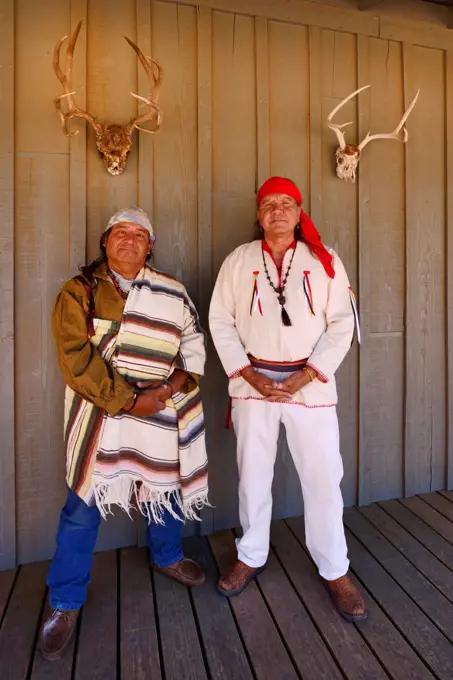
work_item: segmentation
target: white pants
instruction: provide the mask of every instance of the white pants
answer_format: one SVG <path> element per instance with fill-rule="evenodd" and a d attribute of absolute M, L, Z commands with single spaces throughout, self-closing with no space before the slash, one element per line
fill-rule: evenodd
<path fill-rule="evenodd" d="M 239 513 L 244 536 L 237 542 L 238 558 L 250 567 L 259 567 L 265 564 L 269 553 L 270 526 L 272 511 L 272 485 L 280 423 L 285 425 L 288 445 L 300 479 L 304 501 L 305 532 L 307 547 L 322 577 L 332 581 L 347 573 L 349 565 L 343 522 L 343 501 L 339 484 L 344 473 L 339 447 L 338 421 L 335 407 L 308 408 L 299 405 L 267 402 L 253 399 L 245 400 L 233 399 L 232 418 L 237 440 L 237 455 L 239 474 Z"/>

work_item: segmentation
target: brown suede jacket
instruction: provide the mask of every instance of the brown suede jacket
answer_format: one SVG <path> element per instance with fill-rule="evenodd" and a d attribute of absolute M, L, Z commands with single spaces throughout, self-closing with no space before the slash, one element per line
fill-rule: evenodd
<path fill-rule="evenodd" d="M 58 359 L 66 384 L 78 394 L 88 401 L 104 409 L 111 415 L 115 415 L 130 401 L 134 394 L 134 388 L 113 368 L 102 358 L 97 348 L 90 342 L 87 329 L 87 318 L 89 310 L 88 296 L 81 281 L 74 278 L 65 284 L 57 297 L 52 314 L 52 329 L 58 352 Z M 125 303 L 109 279 L 104 261 L 103 262 L 94 270 L 92 281 L 95 305 L 95 317 L 119 322 L 122 317 Z M 192 385 L 186 389 L 193 389 L 199 378 L 192 374 L 189 379 Z"/>

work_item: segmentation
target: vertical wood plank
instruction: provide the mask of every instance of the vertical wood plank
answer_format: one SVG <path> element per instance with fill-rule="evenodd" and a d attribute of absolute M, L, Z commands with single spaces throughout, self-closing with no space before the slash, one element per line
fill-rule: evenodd
<path fill-rule="evenodd" d="M 359 468 L 359 504 L 402 495 L 403 444 L 403 395 L 404 234 L 404 184 L 404 145 L 390 141 L 378 140 L 366 147 L 360 161 L 358 175 L 359 209 L 359 300 L 362 341 L 360 353 Z M 401 47 L 395 43 L 358 36 L 358 86 L 370 84 L 371 88 L 360 96 L 359 139 L 363 139 L 368 132 L 376 133 L 393 130 L 403 113 Z"/>
<path fill-rule="evenodd" d="M 15 5 L 16 37 L 16 100 L 18 104 L 15 114 L 16 153 L 53 154 L 69 154 L 69 139 L 61 132 L 61 124 L 53 102 L 55 96 L 62 93 L 62 87 L 52 68 L 52 53 L 55 44 L 60 37 L 70 34 L 70 0 L 59 2 L 55 0 L 16 0 Z M 72 129 L 77 129 L 82 123 L 74 122 Z M 62 49 L 62 65 L 67 40 Z M 77 59 L 77 46 L 75 54 Z"/>
<path fill-rule="evenodd" d="M 359 212 L 358 233 L 358 242 L 360 247 L 358 288 L 361 331 L 363 339 L 368 339 L 369 333 L 369 321 L 368 306 L 365 302 L 362 306 L 359 301 L 369 300 L 370 288 L 367 272 L 370 262 L 370 256 L 366 241 L 366 231 L 370 221 L 370 164 L 361 157 L 358 191 Z M 364 403 L 367 397 L 367 387 L 369 380 L 369 358 L 366 354 L 369 346 L 359 348 L 359 404 L 358 423 L 359 427 L 358 472 L 358 499 L 359 505 L 367 495 L 365 490 L 368 477 L 362 468 L 366 467 L 368 460 L 366 429 L 367 423 L 364 412 Z M 369 38 L 362 36 L 357 36 L 358 87 L 370 82 L 370 43 Z M 358 124 L 359 139 L 362 139 L 370 128 L 370 111 L 369 98 L 363 98 L 361 103 Z"/>
<path fill-rule="evenodd" d="M 68 276 L 69 256 L 69 159 L 67 155 L 51 155 L 18 158 L 16 162 L 16 260 L 18 264 L 15 279 L 16 311 L 15 317 L 16 337 L 16 427 L 17 555 L 19 563 L 48 558 L 53 552 L 58 517 L 65 493 L 65 469 L 63 434 L 63 381 L 57 361 L 50 323 L 51 313 L 56 295 Z"/>
<path fill-rule="evenodd" d="M 406 107 L 417 90 L 421 88 L 421 95 L 408 123 L 410 141 L 405 145 L 406 155 L 406 329 L 405 491 L 407 495 L 444 488 L 446 463 L 446 416 L 445 281 L 445 80 L 443 52 L 404 44 L 403 48 L 405 99 Z M 425 146 L 429 137 L 429 154 Z"/>
<path fill-rule="evenodd" d="M 212 12 L 210 8 L 198 7 L 197 16 L 197 70 L 198 92 L 198 254 L 198 310 L 203 328 L 207 331 L 209 306 L 213 286 L 212 215 Z M 202 392 L 204 407 L 206 433 L 208 445 L 216 439 L 213 427 L 213 404 L 216 398 L 216 383 L 211 360 L 215 355 L 215 350 L 208 335 L 208 358 L 206 366 L 206 375 L 202 382 Z M 201 533 L 208 534 L 213 531 L 214 513 L 213 509 L 207 507 L 202 513 L 203 522 L 200 528 Z M 210 483 L 210 504 L 215 505 L 215 490 Z"/>
<path fill-rule="evenodd" d="M 256 76 L 257 118 L 257 188 L 269 177 L 270 171 L 270 129 L 269 106 L 269 55 L 268 32 L 268 23 L 266 17 L 256 16 L 255 21 Z"/>
<path fill-rule="evenodd" d="M 137 136 L 138 150 L 138 204 L 149 216 L 153 222 L 154 194 L 154 135 L 142 133 Z M 136 4 L 137 22 L 137 43 L 145 56 L 153 56 L 152 49 L 151 0 L 137 0 Z M 138 92 L 146 97 L 149 90 L 148 79 L 142 65 L 137 61 L 137 72 Z M 163 126 L 158 134 L 165 133 L 165 116 Z M 163 83 L 162 88 L 166 86 L 164 69 Z"/>
<path fill-rule="evenodd" d="M 310 182 L 310 209 L 311 217 L 315 224 L 321 224 L 323 215 L 322 210 L 322 127 L 324 122 L 322 116 L 322 90 L 321 31 L 318 27 L 310 26 L 309 31 L 309 116 L 310 154 L 309 158 L 310 166 L 309 178 Z"/>
<path fill-rule="evenodd" d="M 288 177 L 296 183 L 302 192 L 305 211 L 310 212 L 310 198 L 309 193 L 310 171 L 309 107 L 310 103 L 309 84 L 309 70 L 306 66 L 309 58 L 308 33 L 307 27 L 290 25 L 274 21 L 268 23 L 269 97 L 270 131 L 270 167 L 269 174 Z"/>
<path fill-rule="evenodd" d="M 69 200 L 70 224 L 70 239 L 69 270 L 70 276 L 77 275 L 79 267 L 86 263 L 86 235 L 87 231 L 86 216 L 87 207 L 86 170 L 86 124 L 78 125 L 79 134 L 70 138 L 70 196 Z M 80 108 L 85 109 L 86 105 L 87 44 L 87 6 L 88 0 L 71 0 L 70 6 L 71 16 L 71 34 L 80 19 L 84 20 L 83 28 L 78 38 L 73 68 L 73 82 L 77 95 L 77 102 Z"/>
<path fill-rule="evenodd" d="M 197 36 L 197 13 L 195 8 L 157 2 L 152 4 L 152 42 L 154 55 L 165 67 L 165 80 L 160 99 L 164 115 L 162 133 L 154 137 L 154 188 L 154 219 L 157 233 L 156 256 L 157 266 L 182 281 L 197 305 L 198 245 L 197 222 L 197 56 L 196 52 Z"/>
<path fill-rule="evenodd" d="M 335 150 L 337 143 L 335 135 L 327 126 L 325 122 L 329 113 L 338 102 L 357 88 L 357 57 L 356 36 L 338 32 L 323 30 L 321 34 L 321 72 L 322 100 L 321 121 L 322 205 L 322 220 L 317 224 L 324 242 L 335 250 L 341 259 L 347 271 L 353 290 L 357 290 L 358 267 L 357 185 L 339 180 L 335 173 Z M 336 375 L 339 395 L 338 411 L 340 424 L 340 444 L 345 470 L 342 485 L 343 496 L 346 505 L 356 504 L 357 498 L 358 431 L 357 417 L 358 409 L 358 356 L 357 343 L 354 344 Z M 347 138 L 354 142 L 357 138 L 357 101 L 350 101 L 342 110 L 338 122 L 355 121 L 347 130 Z"/>
<path fill-rule="evenodd" d="M 257 153 L 256 76 L 254 40 L 254 20 L 248 17 L 215 11 L 213 15 L 213 96 L 212 100 L 213 160 L 213 244 L 214 274 L 216 275 L 225 257 L 237 246 L 251 239 L 256 215 L 256 165 Z"/>
<path fill-rule="evenodd" d="M 213 282 L 212 259 L 212 12 L 209 8 L 199 7 L 197 17 L 197 36 L 198 48 L 197 59 L 198 81 L 198 251 L 199 311 L 202 323 L 206 326 L 207 315 L 209 306 Z"/>
<path fill-rule="evenodd" d="M 14 84 L 14 45 L 15 37 L 14 0 L 1 0 L 0 5 L 0 222 L 1 226 L 0 243 L 0 298 L 2 302 L 0 309 L 0 373 L 1 377 L 0 398 L 1 405 L 0 412 L 0 570 L 12 567 L 16 564 L 15 509 L 15 442 L 14 429 L 15 425 L 14 398 L 14 140 L 15 91 Z"/>
<path fill-rule="evenodd" d="M 453 263 L 453 51 L 448 49 L 445 53 L 445 80 L 446 102 L 445 114 L 446 126 L 446 212 L 446 234 L 447 264 Z M 447 266 L 446 276 L 447 296 L 447 397 L 448 401 L 447 418 L 447 489 L 453 489 L 453 274 L 451 266 Z"/>
<path fill-rule="evenodd" d="M 89 67 L 87 73 L 87 109 L 104 124 L 125 123 L 137 114 L 139 103 L 129 93 L 137 91 L 137 56 L 122 36 L 126 36 L 135 42 L 137 29 L 136 0 L 125 0 L 120 3 L 113 3 L 108 0 L 97 0 L 88 4 L 88 16 L 87 39 L 89 47 Z M 124 173 L 119 176 L 111 176 L 107 171 L 96 149 L 94 130 L 87 124 L 87 260 L 93 260 L 98 254 L 100 237 L 112 213 L 117 210 L 137 203 L 138 137 L 144 134 L 134 130 L 132 148 Z M 86 125 L 83 121 L 75 125 Z"/>
<path fill-rule="evenodd" d="M 63 416 L 63 382 L 57 362 L 50 324 L 51 312 L 56 294 L 69 275 L 70 243 L 69 208 L 69 143 L 63 132 L 52 100 L 62 89 L 52 69 L 52 50 L 57 38 L 69 34 L 71 20 L 70 3 L 56 0 L 19 0 L 15 5 L 17 34 L 20 38 L 16 42 L 16 100 L 19 104 L 15 117 L 16 135 L 15 200 L 16 211 L 15 238 L 15 272 L 16 462 L 16 520 L 17 558 L 19 563 L 48 558 L 53 553 L 56 524 L 65 493 L 64 476 Z"/>
<path fill-rule="evenodd" d="M 256 218 L 257 140 L 256 99 L 256 51 L 254 45 L 255 24 L 252 18 L 214 11 L 212 21 L 212 239 L 213 273 L 215 277 L 223 261 L 235 247 L 252 239 L 254 222 Z M 214 387 L 212 403 L 215 438 L 210 452 L 212 463 L 210 470 L 210 485 L 214 493 L 214 525 L 215 529 L 237 527 L 238 485 L 237 468 L 235 464 L 236 439 L 233 430 L 226 430 L 224 426 L 228 400 L 228 381 L 214 350 L 209 367 L 211 383 Z"/>

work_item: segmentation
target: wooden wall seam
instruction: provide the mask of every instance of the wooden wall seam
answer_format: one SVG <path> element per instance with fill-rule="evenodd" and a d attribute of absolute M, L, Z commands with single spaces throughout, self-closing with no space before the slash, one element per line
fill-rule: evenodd
<path fill-rule="evenodd" d="M 197 59 L 198 94 L 198 261 L 199 286 L 198 290 L 200 318 L 206 322 L 210 299 L 210 290 L 213 284 L 212 251 L 212 12 L 209 8 L 199 7 L 197 17 L 197 38 L 198 42 Z"/>
<path fill-rule="evenodd" d="M 362 344 L 359 348 L 358 389 L 358 401 L 359 405 L 358 420 L 357 500 L 358 504 L 368 504 L 370 497 L 370 490 L 367 483 L 367 477 L 361 474 L 366 465 L 366 452 L 367 446 L 365 417 L 363 401 L 366 397 L 370 377 L 368 372 L 370 368 L 369 345 L 368 340 L 370 324 L 369 319 L 369 305 L 370 283 L 368 272 L 370 264 L 370 253 L 366 243 L 365 230 L 370 218 L 370 167 L 368 155 L 364 155 L 360 160 L 358 175 L 358 287 L 357 293 L 359 304 Z M 362 36 L 357 37 L 357 87 L 362 87 L 370 82 L 370 69 L 369 38 Z M 365 96 L 361 99 L 357 127 L 359 140 L 363 139 L 370 129 L 370 96 Z"/>
<path fill-rule="evenodd" d="M 268 20 L 260 16 L 255 18 L 255 43 L 256 55 L 255 59 L 256 67 L 256 101 L 257 123 L 257 190 L 261 185 L 270 175 L 270 122 L 269 99 L 270 94 L 269 89 L 269 55 L 268 32 Z"/>
<path fill-rule="evenodd" d="M 0 456 L 0 570 L 11 568 L 16 564 L 16 518 L 15 495 L 15 412 L 14 331 L 14 159 L 15 100 L 14 69 L 15 23 L 14 0 L 0 0 L 0 252 L 0 294 L 1 298 L 0 315 Z"/>
<path fill-rule="evenodd" d="M 208 330 L 208 316 L 211 293 L 214 281 L 212 251 L 213 244 L 212 223 L 213 219 L 212 208 L 212 9 L 200 6 L 197 11 L 197 76 L 198 96 L 197 107 L 198 129 L 198 286 L 198 309 L 203 329 Z M 212 402 L 214 395 L 212 380 L 203 380 L 203 392 L 207 433 L 214 434 L 212 419 Z M 202 513 L 203 522 L 200 529 L 203 534 L 212 533 L 214 526 L 214 507 L 204 509 Z M 215 351 L 211 341 L 208 340 L 208 356 Z M 210 502 L 214 506 L 214 491 L 210 486 Z"/>
<path fill-rule="evenodd" d="M 358 264 L 359 274 L 358 295 L 362 340 L 359 350 L 359 406 L 358 503 L 364 504 L 402 495 L 403 432 L 402 428 L 404 391 L 402 381 L 403 362 L 404 256 L 403 231 L 404 194 L 402 187 L 404 145 L 393 141 L 374 140 L 363 150 L 358 169 Z M 358 35 L 358 86 L 371 86 L 358 96 L 358 141 L 362 140 L 368 133 L 383 133 L 395 127 L 403 112 L 401 70 L 401 48 L 399 44 Z"/>
<path fill-rule="evenodd" d="M 138 146 L 138 204 L 149 216 L 153 223 L 154 216 L 154 134 L 139 133 L 136 137 L 136 142 Z M 136 0 L 137 28 L 137 44 L 145 56 L 154 56 L 152 52 L 152 12 L 150 0 Z M 149 88 L 148 79 L 145 71 L 137 59 L 137 79 L 138 87 L 137 92 L 143 96 L 147 96 Z M 162 85 L 165 87 L 165 71 Z"/>
<path fill-rule="evenodd" d="M 314 3 L 310 0 L 286 0 L 282 2 L 274 0 L 179 0 L 179 4 L 206 7 L 225 12 L 255 17 L 259 17 L 304 25 L 311 25 L 329 29 L 351 33 L 358 33 L 377 37 L 379 32 L 379 19 L 369 14 L 365 14 L 355 9 L 344 8 Z M 174 3 L 174 0 L 161 0 L 165 2 Z"/>
<path fill-rule="evenodd" d="M 137 145 L 138 161 L 138 172 L 137 203 L 148 215 L 154 225 L 154 135 L 136 131 L 134 141 Z M 150 56 L 154 57 L 152 50 L 152 0 L 136 0 L 136 44 L 146 57 Z M 146 72 L 137 58 L 137 89 L 134 91 L 142 96 L 147 96 L 149 92 L 149 83 Z M 144 547 L 147 542 L 147 532 L 146 521 L 136 521 L 137 544 Z M 164 70 L 163 87 L 165 87 L 165 72 Z"/>
<path fill-rule="evenodd" d="M 451 30 L 446 28 L 442 28 L 437 25 L 411 21 L 407 21 L 403 18 L 399 21 L 392 18 L 383 16 L 379 20 L 380 24 L 379 33 L 380 38 L 414 45 L 442 50 L 451 48 L 452 42 Z"/>
<path fill-rule="evenodd" d="M 310 26 L 309 31 L 309 121 L 310 175 L 310 211 L 311 217 L 315 224 L 321 224 L 323 215 L 322 210 L 322 136 L 317 126 L 322 124 L 322 97 L 321 84 L 322 80 L 321 61 L 321 28 Z"/>
<path fill-rule="evenodd" d="M 76 275 L 80 266 L 85 264 L 86 258 L 86 247 L 87 229 L 86 218 L 87 214 L 86 167 L 86 148 L 87 124 L 78 125 L 78 134 L 70 138 L 70 251 L 69 258 L 70 276 Z M 73 85 L 77 84 L 77 104 L 82 110 L 86 110 L 87 70 L 87 28 L 88 0 L 71 0 L 70 8 L 71 18 L 70 32 L 74 30 L 79 20 L 83 18 L 83 26 L 77 42 L 76 51 L 73 68 Z"/>
<path fill-rule="evenodd" d="M 428 21 L 421 17 L 406 18 L 403 13 L 399 14 L 386 7 L 365 13 L 353 8 L 348 8 L 319 3 L 308 0 L 287 0 L 283 2 L 276 0 L 179 0 L 179 4 L 206 7 L 221 11 L 250 16 L 259 16 L 284 22 L 317 27 L 371 37 L 376 37 L 439 49 L 450 49 L 452 40 L 451 29 L 439 25 L 439 7 L 435 6 L 429 8 L 433 21 Z M 165 2 L 174 3 L 174 0 L 161 0 Z"/>
<path fill-rule="evenodd" d="M 445 51 L 445 82 L 446 100 L 445 104 L 446 162 L 446 181 L 447 185 L 446 198 L 446 272 L 447 279 L 446 286 L 446 303 L 447 321 L 446 338 L 447 370 L 446 374 L 447 386 L 447 412 L 446 416 L 447 426 L 446 469 L 447 489 L 453 489 L 453 275 L 450 264 L 453 260 L 453 49 Z"/>
<path fill-rule="evenodd" d="M 409 104 L 417 88 L 421 89 L 420 97 L 408 123 L 409 135 L 411 126 L 414 132 L 405 146 L 406 160 L 406 363 L 405 448 L 405 496 L 446 488 L 446 389 L 445 340 L 446 314 L 445 229 L 446 186 L 445 165 L 445 60 L 442 52 L 405 43 L 403 47 L 404 89 L 405 107 Z M 430 153 L 426 155 L 426 138 L 430 139 Z"/>

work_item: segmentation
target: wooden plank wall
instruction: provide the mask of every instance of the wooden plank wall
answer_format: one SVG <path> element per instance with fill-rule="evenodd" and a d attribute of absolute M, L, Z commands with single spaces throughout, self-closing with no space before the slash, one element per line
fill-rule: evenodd
<path fill-rule="evenodd" d="M 14 429 L 15 423 L 14 396 L 14 111 L 14 0 L 1 0 L 0 5 L 0 223 L 0 361 L 0 492 L 0 570 L 14 566 L 16 557 L 15 516 L 15 466 Z"/>
<path fill-rule="evenodd" d="M 341 442 L 345 472 L 342 489 L 348 506 L 453 486 L 453 441 L 446 414 L 452 411 L 451 313 L 452 308 L 451 245 L 452 128 L 451 124 L 453 63 L 445 30 L 437 25 L 424 36 L 420 23 L 355 10 L 349 0 L 335 0 L 331 8 L 316 2 L 199 0 L 199 6 L 189 0 L 126 0 L 120 4 L 101 0 L 16 0 L 0 0 L 0 293 L 1 386 L 0 433 L 0 568 L 51 556 L 59 511 L 65 495 L 62 438 L 63 390 L 48 319 L 57 290 L 79 265 L 97 255 L 99 238 L 112 211 L 136 202 L 149 212 L 157 231 L 156 266 L 179 277 L 187 286 L 206 325 L 210 291 L 222 261 L 234 247 L 252 238 L 257 185 L 270 174 L 288 175 L 302 187 L 305 210 L 311 214 L 325 241 L 340 254 L 359 298 L 363 340 L 360 348 L 355 344 L 339 372 Z M 138 110 L 130 91 L 147 94 L 147 78 L 122 35 L 126 35 L 164 64 L 165 80 L 160 94 L 165 123 L 157 136 L 136 133 L 126 172 L 118 178 L 108 175 L 96 151 L 93 130 L 78 119 L 71 124 L 80 133 L 68 141 L 61 132 L 52 101 L 60 89 L 51 67 L 52 46 L 59 37 L 70 33 L 80 18 L 85 19 L 75 53 L 74 80 L 77 102 L 105 122 L 126 122 Z M 213 510 L 206 511 L 203 524 L 187 528 L 187 533 L 231 527 L 237 523 L 237 481 L 234 434 L 223 427 L 227 404 L 227 382 L 210 341 L 208 371 L 204 384 Z M 353 120 L 346 137 L 354 143 L 369 131 L 391 131 L 418 87 L 421 99 L 408 122 L 410 143 L 373 142 L 363 151 L 357 184 L 342 183 L 334 174 L 335 135 L 324 125 L 327 114 L 346 95 L 365 83 L 372 87 L 342 110 L 341 121 Z M 302 510 L 302 497 L 290 454 L 282 436 L 274 487 L 276 517 L 294 515 Z M 99 548 L 133 544 L 143 535 L 140 525 L 117 513 L 101 530 Z"/>

